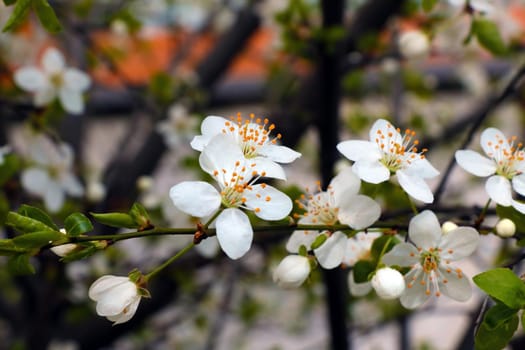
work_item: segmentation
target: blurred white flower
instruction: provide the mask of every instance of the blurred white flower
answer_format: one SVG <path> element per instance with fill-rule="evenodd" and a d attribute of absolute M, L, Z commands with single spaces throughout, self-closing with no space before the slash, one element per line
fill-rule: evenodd
<path fill-rule="evenodd" d="M 5 155 L 9 153 L 11 150 L 10 146 L 9 145 L 5 145 L 5 146 L 0 147 L 0 164 L 3 164 Z"/>
<path fill-rule="evenodd" d="M 400 34 L 398 42 L 399 49 L 402 56 L 408 59 L 420 59 L 425 57 L 429 52 L 430 48 L 430 44 L 427 35 L 421 31 L 417 30 L 410 30 Z"/>
<path fill-rule="evenodd" d="M 88 293 L 89 297 L 96 302 L 96 311 L 98 315 L 103 316 L 112 321 L 114 325 L 126 322 L 130 320 L 136 312 L 142 296 L 139 292 L 138 286 L 127 277 L 119 276 L 107 275 L 101 277 L 94 282 L 89 289 Z"/>
<path fill-rule="evenodd" d="M 297 255 L 288 255 L 282 260 L 273 273 L 273 279 L 275 283 L 284 288 L 295 288 L 300 286 L 308 277 L 310 273 L 311 268 L 310 263 L 308 258 L 303 256 Z"/>
<path fill-rule="evenodd" d="M 72 148 L 68 145 L 64 143 L 56 144 L 43 134 L 38 134 L 31 138 L 29 149 L 29 159 L 33 164 L 22 172 L 21 177 L 21 183 L 24 189 L 32 194 L 43 198 L 46 208 L 52 212 L 58 212 L 63 206 L 66 194 L 76 197 L 80 197 L 84 194 L 84 190 L 81 184 L 72 171 L 73 159 L 74 154 Z"/>
<path fill-rule="evenodd" d="M 470 7 L 476 11 L 482 12 L 485 13 L 491 13 L 493 10 L 494 12 L 495 4 L 494 0 L 468 0 L 468 3 Z M 467 0 L 448 0 L 449 3 L 454 6 L 463 8 L 467 5 Z"/>
<path fill-rule="evenodd" d="M 34 105 L 40 107 L 48 104 L 58 97 L 59 100 L 65 111 L 74 114 L 80 114 L 84 112 L 84 102 L 82 94 L 91 86 L 91 80 L 89 76 L 76 68 L 66 67 L 64 57 L 61 52 L 54 48 L 48 48 L 43 54 L 40 67 L 32 66 L 26 66 L 18 69 L 14 74 L 14 80 L 17 85 L 24 90 L 34 94 Z"/>
<path fill-rule="evenodd" d="M 197 118 L 189 114 L 189 111 L 181 104 L 173 104 L 168 111 L 168 116 L 166 120 L 162 121 L 157 124 L 157 131 L 162 135 L 167 146 L 173 149 L 179 147 L 182 143 L 186 143 L 195 135 L 195 131 L 197 128 L 198 122 Z"/>

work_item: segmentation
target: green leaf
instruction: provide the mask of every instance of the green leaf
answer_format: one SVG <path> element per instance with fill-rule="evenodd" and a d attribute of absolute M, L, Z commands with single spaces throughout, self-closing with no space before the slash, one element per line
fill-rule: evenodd
<path fill-rule="evenodd" d="M 3 0 L 4 4 L 7 6 L 9 6 L 15 3 L 17 0 Z"/>
<path fill-rule="evenodd" d="M 54 241 L 64 238 L 64 236 L 61 232 L 53 231 L 41 231 L 39 232 L 34 232 L 21 235 L 16 237 L 12 239 L 13 242 L 17 247 L 34 249 L 32 248 L 40 248 Z"/>
<path fill-rule="evenodd" d="M 34 274 L 36 269 L 31 265 L 30 260 L 30 256 L 27 254 L 19 254 L 9 258 L 7 265 L 8 269 L 12 274 L 19 275 L 23 275 Z"/>
<path fill-rule="evenodd" d="M 475 18 L 472 23 L 472 30 L 476 37 L 478 41 L 481 45 L 492 53 L 496 55 L 504 55 L 507 51 L 507 47 L 501 36 L 497 25 L 492 21 L 482 18 Z"/>
<path fill-rule="evenodd" d="M 36 220 L 42 222 L 42 223 L 56 231 L 59 231 L 59 229 L 48 214 L 39 208 L 23 204 L 18 211 L 19 214 Z"/>
<path fill-rule="evenodd" d="M 357 283 L 361 283 L 368 282 L 368 276 L 375 270 L 376 266 L 373 262 L 366 260 L 360 260 L 355 264 L 354 265 L 353 269 L 354 281 Z"/>
<path fill-rule="evenodd" d="M 47 0 L 33 0 L 33 6 L 36 13 L 43 27 L 49 32 L 55 34 L 61 31 L 62 27 L 53 9 L 50 5 Z"/>
<path fill-rule="evenodd" d="M 498 268 L 486 271 L 473 277 L 473 281 L 492 298 L 501 302 L 512 309 L 520 309 L 525 307 L 525 283 L 520 279 L 508 268 Z"/>
<path fill-rule="evenodd" d="M 18 255 L 18 254 L 27 252 L 27 250 L 16 247 L 11 239 L 0 239 L 0 256 L 7 256 Z"/>
<path fill-rule="evenodd" d="M 499 327 L 493 329 L 489 328 L 484 320 L 481 324 L 475 337 L 475 350 L 494 350 L 503 349 L 508 343 L 512 337 L 518 326 L 519 322 L 518 316 L 515 313 L 514 315 L 502 323 L 501 323 Z"/>
<path fill-rule="evenodd" d="M 6 220 L 6 225 L 12 227 L 18 231 L 22 233 L 28 233 L 33 232 L 54 230 L 54 228 L 49 226 L 38 220 L 33 218 L 24 216 L 19 214 L 15 212 L 10 211 L 7 215 Z"/>
<path fill-rule="evenodd" d="M 129 214 L 121 213 L 90 213 L 96 221 L 103 224 L 108 226 L 122 228 L 120 227 L 129 228 L 137 228 L 138 224 L 135 221 Z"/>
<path fill-rule="evenodd" d="M 497 328 L 502 327 L 504 323 L 511 319 L 512 317 L 516 315 L 519 310 L 508 308 L 505 304 L 497 303 L 486 312 L 484 317 L 484 321 L 483 321 L 489 330 L 494 330 Z"/>
<path fill-rule="evenodd" d="M 32 0 L 17 0 L 13 11 L 11 15 L 6 23 L 3 28 L 3 32 L 11 31 L 20 25 L 25 19 L 28 13 Z"/>
<path fill-rule="evenodd" d="M 393 248 L 399 241 L 400 240 L 395 237 L 390 235 L 383 235 L 383 236 L 376 238 L 372 244 L 371 250 L 371 254 L 374 260 L 378 261 L 381 254 L 381 253 L 385 254 Z"/>
<path fill-rule="evenodd" d="M 148 229 L 152 227 L 149 215 L 146 210 L 142 205 L 138 203 L 134 203 L 131 209 L 130 208 L 129 214 L 133 219 L 138 226 L 139 230 L 143 230 Z"/>
<path fill-rule="evenodd" d="M 430 12 L 434 7 L 437 4 L 438 0 L 422 0 L 422 7 L 425 12 Z"/>
<path fill-rule="evenodd" d="M 66 262 L 70 262 L 82 259 L 90 256 L 96 253 L 99 249 L 96 245 L 90 245 L 82 249 L 73 251 L 61 259 L 61 261 Z"/>
<path fill-rule="evenodd" d="M 71 236 L 77 236 L 90 231 L 94 229 L 91 222 L 84 214 L 80 213 L 73 213 L 66 218 L 64 223 L 67 234 Z"/>
<path fill-rule="evenodd" d="M 329 237 L 325 234 L 321 234 L 317 236 L 314 241 L 311 245 L 311 249 L 313 250 L 319 248 L 328 238 Z"/>

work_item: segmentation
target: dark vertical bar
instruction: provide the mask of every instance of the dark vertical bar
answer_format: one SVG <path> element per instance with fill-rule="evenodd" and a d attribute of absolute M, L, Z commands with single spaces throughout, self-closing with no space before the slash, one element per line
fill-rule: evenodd
<path fill-rule="evenodd" d="M 321 43 L 318 69 L 320 88 L 320 106 L 317 118 L 317 124 L 320 136 L 320 161 L 322 185 L 325 189 L 333 176 L 333 169 L 338 156 L 336 148 L 338 141 L 338 114 L 340 98 L 340 78 L 341 52 L 339 44 L 335 47 Z M 344 350 L 349 349 L 350 345 L 348 340 L 346 316 L 348 287 L 346 283 L 346 279 L 342 269 L 323 270 L 323 277 L 326 289 L 326 298 L 330 328 L 331 348 Z M 321 0 L 321 7 L 324 30 L 343 25 L 344 0 Z"/>

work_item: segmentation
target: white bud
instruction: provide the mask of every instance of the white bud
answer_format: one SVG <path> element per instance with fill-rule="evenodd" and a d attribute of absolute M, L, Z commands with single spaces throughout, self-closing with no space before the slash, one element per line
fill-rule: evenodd
<path fill-rule="evenodd" d="M 459 227 L 455 224 L 456 223 L 449 221 L 447 221 L 443 223 L 441 228 L 444 235 L 448 234 L 450 231 L 454 230 Z"/>
<path fill-rule="evenodd" d="M 94 203 L 102 201 L 105 198 L 106 194 L 106 189 L 104 185 L 99 181 L 92 181 L 87 184 L 86 193 L 86 197 L 89 201 Z"/>
<path fill-rule="evenodd" d="M 385 267 L 378 270 L 375 274 L 371 281 L 372 286 L 376 292 L 379 297 L 383 299 L 394 299 L 400 297 L 405 289 L 405 283 L 403 275 L 398 271 L 389 267 Z"/>
<path fill-rule="evenodd" d="M 297 255 L 288 255 L 283 259 L 274 271 L 273 275 L 273 279 L 275 283 L 284 288 L 295 288 L 300 286 L 306 279 L 309 276 L 311 268 L 310 263 L 308 258 L 303 256 Z"/>
<path fill-rule="evenodd" d="M 141 176 L 137 179 L 136 184 L 139 191 L 143 192 L 147 191 L 152 188 L 154 181 L 153 183 L 153 178 L 150 176 L 142 175 L 144 176 Z"/>
<path fill-rule="evenodd" d="M 63 257 L 75 250 L 77 248 L 77 244 L 69 243 L 50 248 L 51 251 L 58 256 Z M 59 230 L 64 234 L 66 234 L 66 232 L 64 228 L 63 228 Z"/>
<path fill-rule="evenodd" d="M 417 30 L 413 30 L 401 34 L 399 38 L 399 49 L 403 57 L 410 59 L 414 59 L 423 58 L 429 52 L 430 46 L 428 38 L 423 32 Z"/>
<path fill-rule="evenodd" d="M 511 220 L 507 218 L 501 220 L 497 223 L 495 228 L 497 233 L 499 236 L 504 238 L 511 237 L 515 234 L 516 230 L 516 226 L 514 222 Z"/>

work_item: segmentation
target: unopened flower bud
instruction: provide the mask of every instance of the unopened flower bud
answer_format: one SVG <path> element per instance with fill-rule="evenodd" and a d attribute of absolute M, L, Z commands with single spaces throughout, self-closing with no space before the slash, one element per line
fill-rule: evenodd
<path fill-rule="evenodd" d="M 105 198 L 106 194 L 106 189 L 104 185 L 99 181 L 92 181 L 87 184 L 86 192 L 86 196 L 89 201 L 95 203 L 102 201 Z"/>
<path fill-rule="evenodd" d="M 379 297 L 383 299 L 394 299 L 400 297 L 405 289 L 405 283 L 403 275 L 398 271 L 389 267 L 385 267 L 378 270 L 375 274 L 371 281 L 372 286 L 376 292 Z"/>
<path fill-rule="evenodd" d="M 495 228 L 497 233 L 499 236 L 504 238 L 511 237 L 515 234 L 516 230 L 516 226 L 514 222 L 511 220 L 507 218 L 501 220 L 497 223 Z"/>
<path fill-rule="evenodd" d="M 399 49 L 403 57 L 410 59 L 416 59 L 424 57 L 428 52 L 430 47 L 429 43 L 428 38 L 423 32 L 417 30 L 413 30 L 401 34 L 399 38 Z"/>
<path fill-rule="evenodd" d="M 309 276 L 311 268 L 310 263 L 308 258 L 303 256 L 297 255 L 288 255 L 283 259 L 274 271 L 273 275 L 273 279 L 275 283 L 284 288 L 295 288 L 300 286 L 306 279 Z"/>
<path fill-rule="evenodd" d="M 77 248 L 77 244 L 71 243 L 61 245 L 50 248 L 51 251 L 58 256 L 63 257 L 64 257 L 73 251 Z M 66 234 L 66 232 L 64 228 L 63 228 L 59 230 L 61 233 Z"/>
<path fill-rule="evenodd" d="M 442 224 L 442 233 L 445 235 L 449 233 L 450 231 L 454 230 L 459 227 L 454 223 L 450 221 L 447 221 Z"/>
<path fill-rule="evenodd" d="M 138 178 L 136 184 L 139 191 L 143 192 L 147 191 L 152 188 L 153 184 L 153 179 L 151 176 L 147 176 L 143 175 Z"/>

